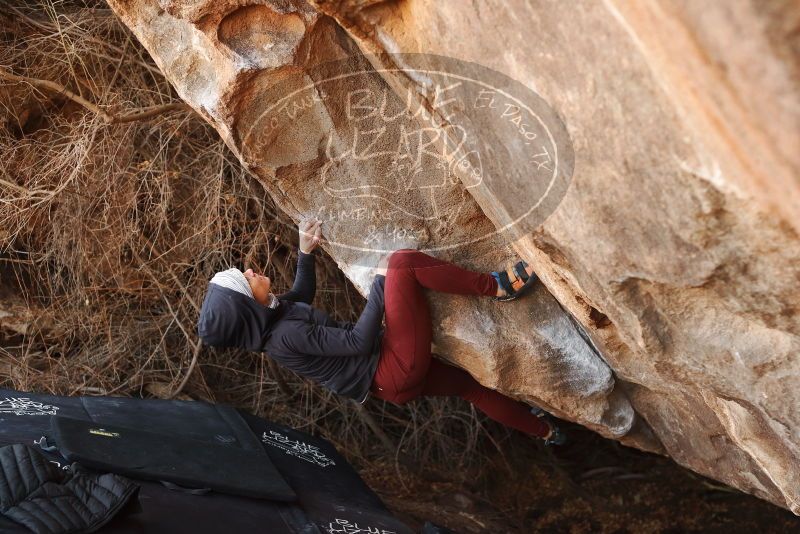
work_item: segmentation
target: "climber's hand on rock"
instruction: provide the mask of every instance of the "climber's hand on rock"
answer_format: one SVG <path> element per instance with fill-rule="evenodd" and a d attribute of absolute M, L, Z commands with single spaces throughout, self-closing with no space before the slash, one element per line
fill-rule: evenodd
<path fill-rule="evenodd" d="M 302 252 L 307 254 L 312 252 L 318 245 L 321 240 L 321 227 L 322 221 L 315 217 L 303 218 L 298 225 L 299 235 L 299 247 Z"/>

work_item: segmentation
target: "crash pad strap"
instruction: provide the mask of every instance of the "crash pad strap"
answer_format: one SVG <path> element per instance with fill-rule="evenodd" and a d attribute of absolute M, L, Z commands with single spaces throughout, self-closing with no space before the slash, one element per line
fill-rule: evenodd
<path fill-rule="evenodd" d="M 172 491 L 177 491 L 182 493 L 186 493 L 192 495 L 203 495 L 207 494 L 212 491 L 211 488 L 186 488 L 173 483 L 168 481 L 161 481 L 161 484 L 168 489 Z"/>

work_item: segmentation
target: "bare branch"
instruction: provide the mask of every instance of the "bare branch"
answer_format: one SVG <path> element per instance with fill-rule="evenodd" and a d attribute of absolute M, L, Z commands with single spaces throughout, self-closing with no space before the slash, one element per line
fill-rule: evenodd
<path fill-rule="evenodd" d="M 0 68 L 0 78 L 21 83 L 27 83 L 37 88 L 44 89 L 61 94 L 90 111 L 98 115 L 108 124 L 114 124 L 131 122 L 150 119 L 157 116 L 174 111 L 185 111 L 191 108 L 183 102 L 172 103 L 134 110 L 120 115 L 109 113 L 98 106 L 56 82 L 12 74 L 4 69 Z"/>
<path fill-rule="evenodd" d="M 96 105 L 57 83 L 49 80 L 45 80 L 15 75 L 9 72 L 4 69 L 0 68 L 0 78 L 22 83 L 27 83 L 35 87 L 55 92 L 63 95 L 71 100 L 96 114 L 100 115 L 106 123 L 111 123 L 113 119 L 110 115 Z"/>
<path fill-rule="evenodd" d="M 149 119 L 156 116 L 173 111 L 186 111 L 191 109 L 186 103 L 180 102 L 154 106 L 129 112 L 123 115 L 112 115 L 112 123 L 124 123 Z"/>
<path fill-rule="evenodd" d="M 183 390 L 187 384 L 196 366 L 198 359 L 202 346 L 202 343 L 199 339 L 195 344 L 193 352 L 193 356 L 188 369 L 184 377 L 178 387 L 170 394 L 169 398 L 174 398 L 178 396 Z"/>

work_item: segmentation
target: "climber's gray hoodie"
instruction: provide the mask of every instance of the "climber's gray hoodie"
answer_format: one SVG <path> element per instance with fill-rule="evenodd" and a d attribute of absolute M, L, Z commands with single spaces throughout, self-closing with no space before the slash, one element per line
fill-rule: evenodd
<path fill-rule="evenodd" d="M 367 304 L 356 323 L 336 322 L 326 313 L 311 306 L 316 290 L 314 255 L 298 252 L 297 274 L 292 289 L 278 297 L 280 304 L 273 309 L 263 306 L 252 298 L 225 287 L 210 283 L 200 314 L 197 331 L 203 341 L 213 346 L 234 346 L 254 351 L 262 351 L 285 367 L 317 382 L 336 393 L 363 402 L 367 397 L 379 359 L 383 331 L 381 327 L 384 309 L 384 275 L 376 275 L 371 288 Z"/>

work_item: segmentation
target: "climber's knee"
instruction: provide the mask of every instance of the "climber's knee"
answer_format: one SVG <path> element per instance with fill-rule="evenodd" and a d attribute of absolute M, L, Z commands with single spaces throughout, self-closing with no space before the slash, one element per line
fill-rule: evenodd
<path fill-rule="evenodd" d="M 420 252 L 414 249 L 407 249 L 399 249 L 392 252 L 389 257 L 388 262 L 388 267 L 391 269 L 406 267 L 410 266 L 413 259 Z"/>

